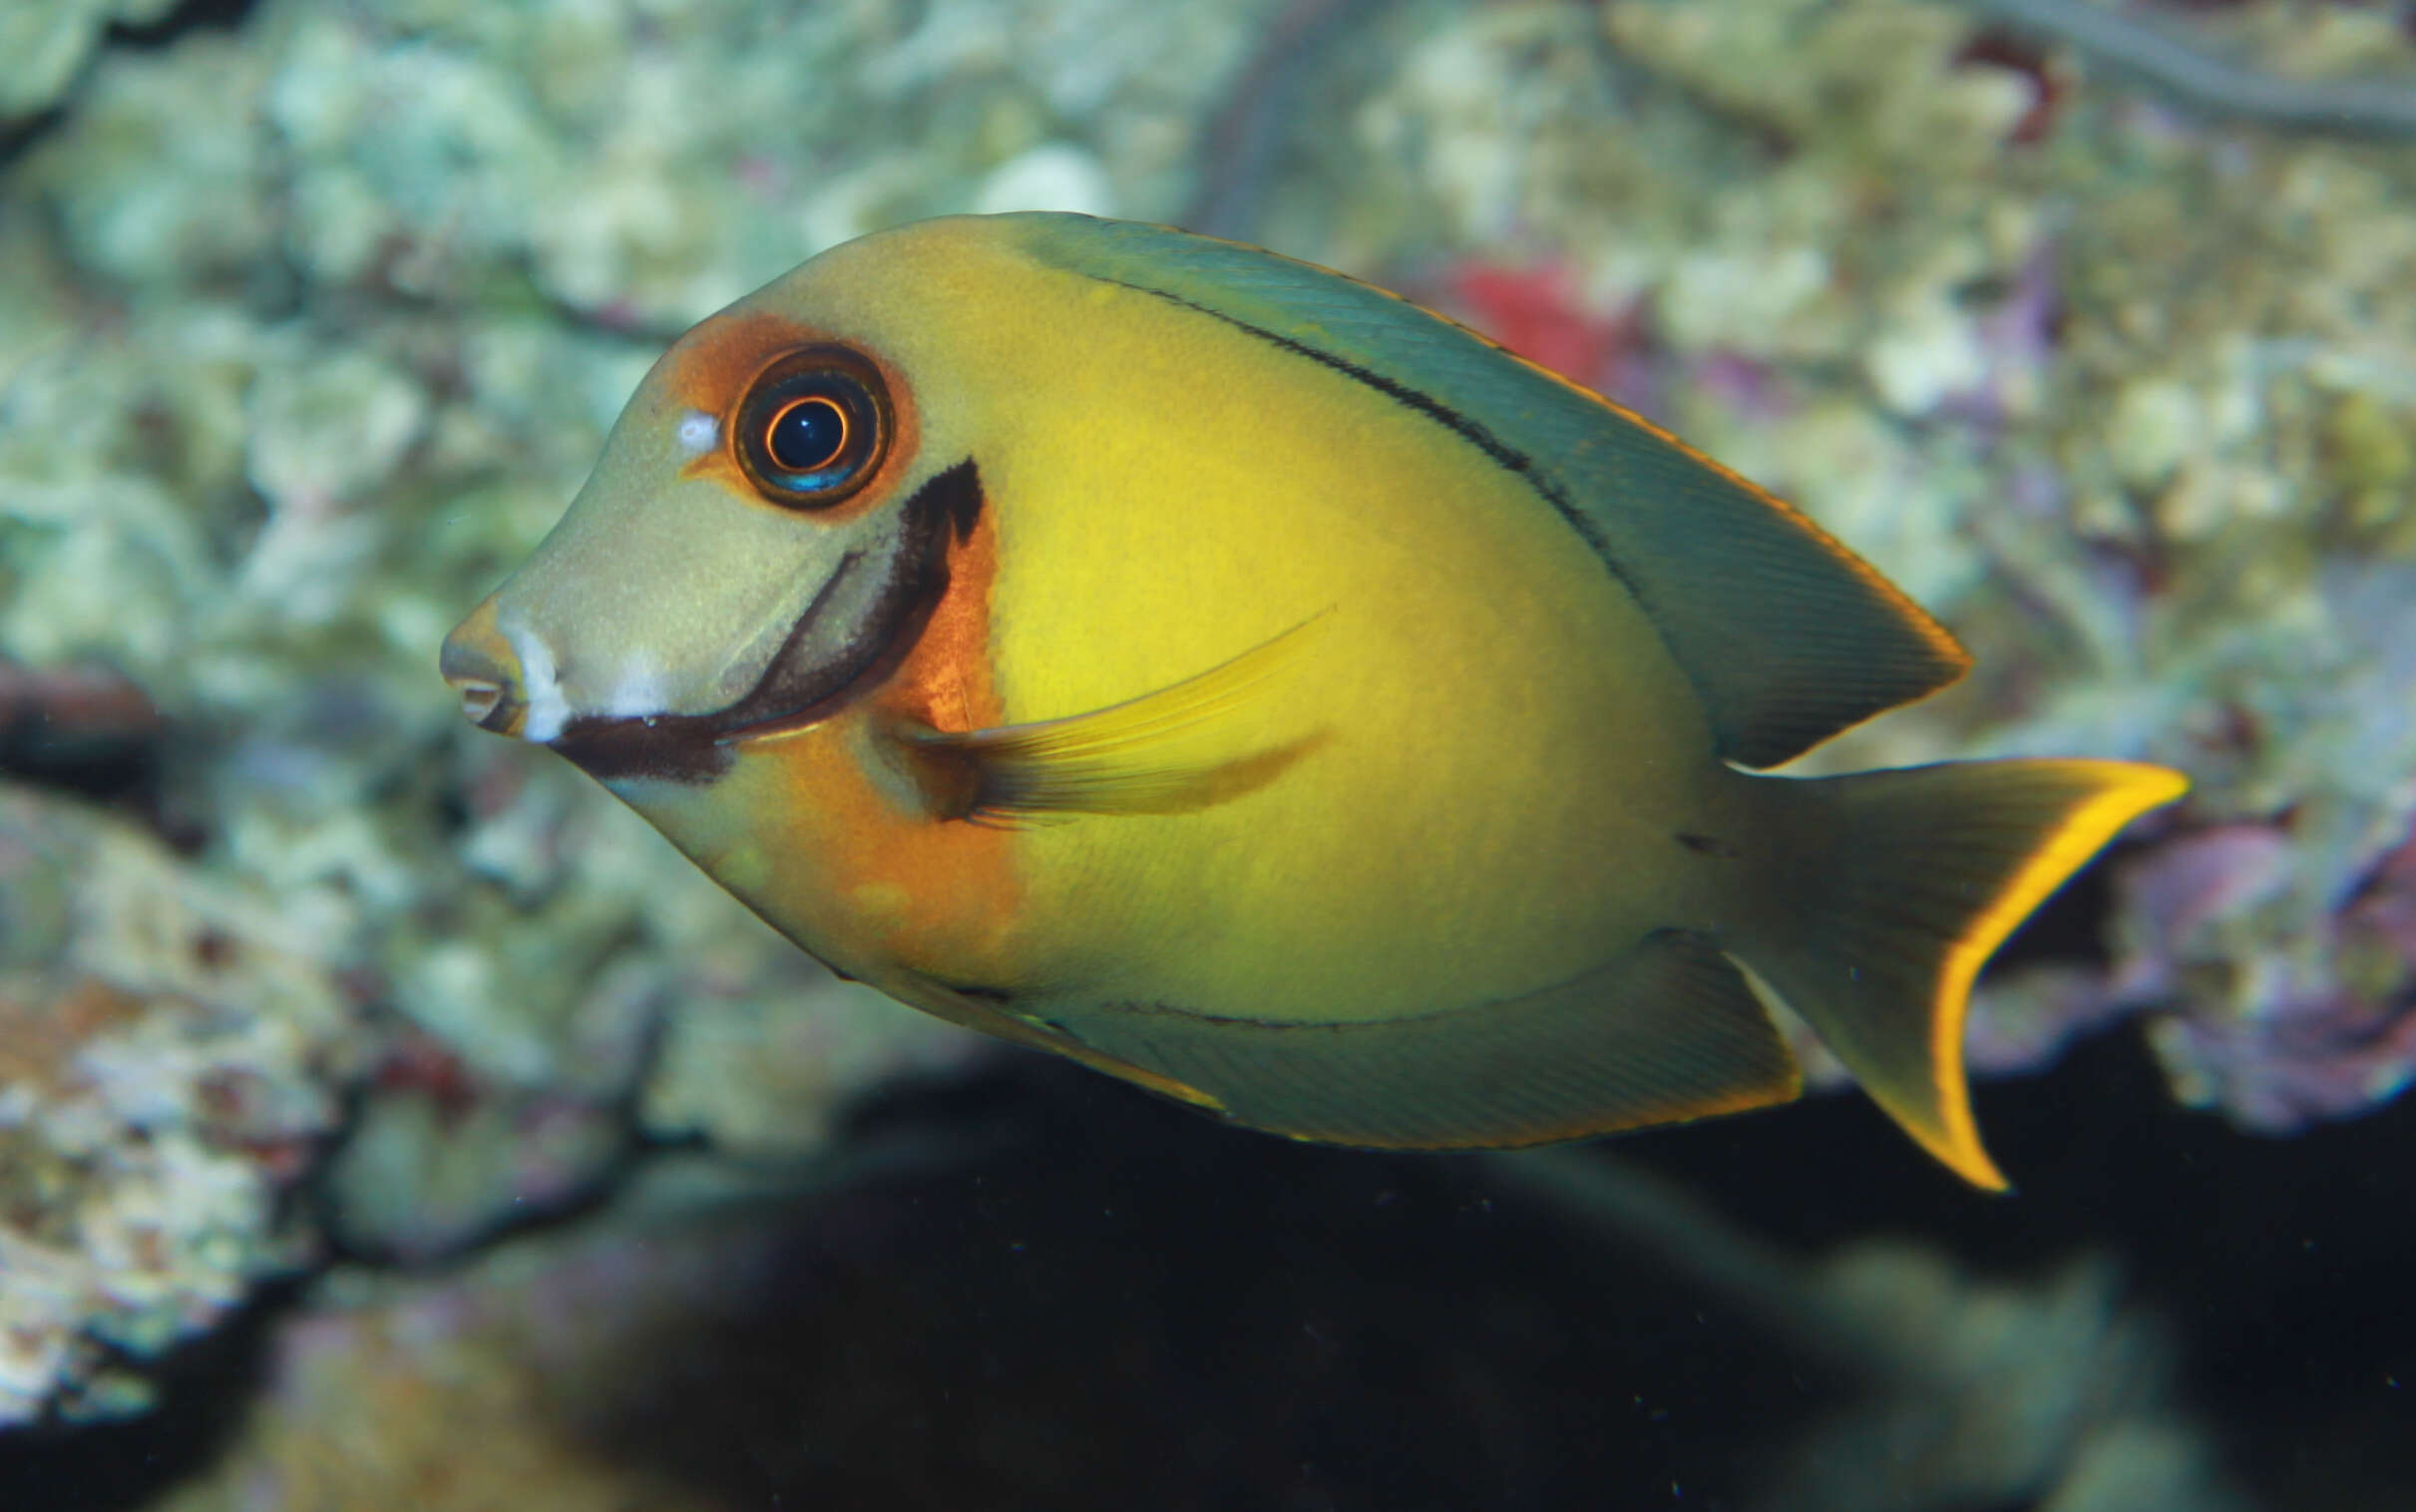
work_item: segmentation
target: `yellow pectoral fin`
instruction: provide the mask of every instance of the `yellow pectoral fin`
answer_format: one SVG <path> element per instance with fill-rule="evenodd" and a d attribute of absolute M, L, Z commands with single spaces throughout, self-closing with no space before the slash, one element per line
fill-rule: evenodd
<path fill-rule="evenodd" d="M 903 726 L 896 734 L 936 776 L 931 786 L 948 796 L 938 806 L 946 815 L 1008 825 L 1029 824 L 1053 815 L 1175 814 L 1214 805 L 1262 787 L 1323 740 L 1323 734 L 1303 735 L 1268 747 L 1249 723 L 1228 717 L 1265 695 L 1304 654 L 1324 616 L 1319 615 L 1180 683 L 1101 709 L 1059 719 L 965 732 L 945 732 L 921 725 Z"/>

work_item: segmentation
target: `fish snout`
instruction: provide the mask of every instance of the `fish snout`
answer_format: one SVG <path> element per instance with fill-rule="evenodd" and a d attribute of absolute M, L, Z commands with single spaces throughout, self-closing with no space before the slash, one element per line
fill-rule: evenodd
<path fill-rule="evenodd" d="M 491 599 L 476 610 L 447 636 L 440 654 L 439 671 L 460 696 L 463 715 L 480 728 L 508 736 L 519 736 L 527 719 L 528 701 L 520 659 L 499 629 Z"/>

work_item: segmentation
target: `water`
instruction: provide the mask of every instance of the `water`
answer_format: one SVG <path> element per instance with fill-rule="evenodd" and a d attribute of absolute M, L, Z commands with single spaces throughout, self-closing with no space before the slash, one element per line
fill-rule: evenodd
<path fill-rule="evenodd" d="M 987 1507 L 1982 1509 L 2377 1509 L 2410 1497 L 2405 1079 L 2416 1058 L 2416 151 L 2392 125 L 2416 78 L 2405 8 L 2292 1 L 2109 9 L 1841 0 L 1135 5 L 1128 0 L 98 5 L 0 13 L 0 1507 L 37 1509 Z M 1803 773 L 2016 754 L 2120 756 L 2183 769 L 2192 796 L 2133 827 L 1998 954 L 1968 1034 L 1980 1129 L 2015 1193 L 1975 1193 L 1927 1160 L 1797 1031 L 1812 1092 L 1801 1104 L 1552 1152 L 1417 1157 L 1317 1148 L 1228 1128 L 1074 1066 L 969 1037 L 823 971 L 561 759 L 469 729 L 434 666 L 443 634 L 554 523 L 648 364 L 686 326 L 827 245 L 928 214 L 1038 207 L 1197 224 L 1403 290 L 1634 410 L 1793 501 L 1948 625 L 1975 656 L 1970 678 L 1814 751 Z"/>

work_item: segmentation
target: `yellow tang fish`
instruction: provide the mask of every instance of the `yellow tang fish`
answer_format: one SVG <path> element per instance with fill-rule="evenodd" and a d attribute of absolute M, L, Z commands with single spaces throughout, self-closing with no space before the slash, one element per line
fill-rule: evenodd
<path fill-rule="evenodd" d="M 662 357 L 626 406 L 588 485 L 536 554 L 447 639 L 441 667 L 481 726 L 551 746 L 599 778 L 739 899 L 834 969 L 948 1019 L 1068 1057 L 1244 1124 L 1308 1140 L 1387 1148 L 1516 1147 L 1756 1107 L 1794 1097 L 1801 1078 L 1769 1005 L 1791 1006 L 1912 1137 L 1971 1182 L 2001 1187 L 1971 1116 L 1960 1049 L 1972 977 L 2015 925 L 2131 818 L 2185 790 L 2167 769 L 2092 760 L 1991 761 L 1804 780 L 1751 775 L 1959 676 L 1968 657 L 1935 621 L 1802 515 L 1635 417 L 1385 291 L 1259 250 L 1164 228 L 1056 213 L 935 219 L 841 245 L 695 327 Z"/>

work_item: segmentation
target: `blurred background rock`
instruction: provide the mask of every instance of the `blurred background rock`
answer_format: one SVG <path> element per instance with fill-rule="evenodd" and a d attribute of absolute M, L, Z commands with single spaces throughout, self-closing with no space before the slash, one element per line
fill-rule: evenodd
<path fill-rule="evenodd" d="M 2392 112 L 2416 87 L 2408 8 L 2308 0 L 2091 6 L 2053 4 L 1814 0 L 1241 0 L 1171 7 L 1119 0 L 0 0 L 0 1505 L 542 1506 L 799 1505 L 1585 1505 L 2192 1507 L 2377 1505 L 2416 1324 L 2359 1278 L 2407 1262 L 2405 1109 L 2285 1144 L 2255 1144 L 2388 1104 L 2416 1060 L 2416 152 Z M 1841 767 L 2072 749 L 2174 763 L 2198 790 L 2051 908 L 1985 983 L 1971 1053 L 1984 1069 L 2059 1073 L 1990 1092 L 1982 1112 L 2027 1197 L 1988 1211 L 1874 1141 L 1850 1102 L 1627 1142 L 1795 1245 L 1766 1255 L 1704 1213 L 1661 1228 L 1631 1203 L 1582 1247 L 1656 1298 L 1710 1296 L 1737 1321 L 1700 1347 L 1540 1259 L 1588 1199 L 1472 1166 L 1331 1157 L 1166 1119 L 1117 1090 L 1013 1065 L 848 1123 L 864 1090 L 988 1052 L 819 970 L 565 765 L 469 732 L 432 669 L 442 631 L 552 524 L 645 364 L 682 327 L 830 243 L 928 213 L 1029 206 L 1186 221 L 1400 286 L 1647 414 L 1805 506 L 1971 642 L 1975 676 L 1817 757 Z M 680 1389 L 737 1411 L 714 1464 L 604 1450 L 633 1422 L 698 1432 Z M 1782 1413 L 1739 1379 L 1834 1365 L 1836 1329 L 1877 1364 Z M 2299 1373 L 2252 1389 L 2207 1362 L 2225 1346 Z M 1462 1475 L 1422 1502 L 1374 1446 Z M 1249 1404 L 1304 1369 L 1341 1399 Z M 1388 1358 L 1433 1400 L 1385 1407 Z M 1148 1389 L 1119 1404 L 1088 1375 L 1130 1367 Z M 1499 1181 L 1542 1216 L 1479 1219 Z"/>

